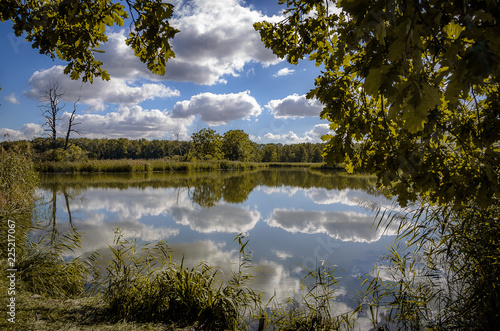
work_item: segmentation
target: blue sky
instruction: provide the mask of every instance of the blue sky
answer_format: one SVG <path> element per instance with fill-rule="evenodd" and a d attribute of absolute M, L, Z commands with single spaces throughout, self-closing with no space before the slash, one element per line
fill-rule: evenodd
<path fill-rule="evenodd" d="M 65 63 L 42 55 L 22 38 L 16 38 L 10 22 L 0 23 L 0 86 L 0 132 L 2 140 L 30 139 L 44 135 L 43 119 L 39 107 L 42 103 L 40 96 L 51 82 L 57 81 L 64 91 L 63 101 L 67 103 L 63 111 L 71 111 L 75 100 L 80 99 L 77 112 L 81 136 L 90 138 L 175 139 L 189 140 L 191 134 L 203 128 L 211 127 L 221 134 L 232 129 L 241 129 L 248 133 L 253 141 L 260 143 L 278 143 L 320 142 L 321 135 L 328 133 L 328 121 L 320 119 L 321 106 L 316 100 L 305 100 L 305 94 L 314 87 L 314 80 L 321 71 L 306 59 L 295 66 L 279 59 L 264 47 L 252 25 L 256 21 L 276 21 L 282 19 L 283 6 L 279 6 L 276 0 L 246 1 L 232 0 L 174 0 L 174 16 L 170 23 L 180 31 L 171 42 L 177 57 L 168 62 L 165 76 L 152 75 L 124 43 L 129 24 L 109 29 L 109 41 L 100 47 L 106 52 L 99 57 L 112 77 L 110 81 L 95 80 L 93 84 L 83 84 L 63 74 Z M 69 114 L 62 115 L 60 131 L 64 132 Z"/>

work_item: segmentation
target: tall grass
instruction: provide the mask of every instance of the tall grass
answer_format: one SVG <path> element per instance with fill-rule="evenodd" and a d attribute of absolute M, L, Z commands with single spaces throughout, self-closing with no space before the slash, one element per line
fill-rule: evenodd
<path fill-rule="evenodd" d="M 22 252 L 27 235 L 32 225 L 32 217 L 36 200 L 35 191 L 38 181 L 38 177 L 30 160 L 21 154 L 14 151 L 6 152 L 2 147 L 0 151 L 0 252 L 0 258 L 6 258 L 7 252 L 9 225 L 14 227 L 11 231 L 11 239 L 15 238 L 15 247 L 18 254 Z"/>
<path fill-rule="evenodd" d="M 6 258 L 7 244 L 10 249 L 14 248 L 15 255 L 9 255 L 14 263 L 13 269 L 17 270 L 16 276 L 17 284 L 24 290 L 34 293 L 42 293 L 62 297 L 69 295 L 76 295 L 83 292 L 83 271 L 81 263 L 77 260 L 67 263 L 63 258 L 63 252 L 77 243 L 74 238 L 59 238 L 55 241 L 50 241 L 50 237 L 46 236 L 39 240 L 34 240 L 29 236 L 33 230 L 39 228 L 38 217 L 35 206 L 39 201 L 35 194 L 38 178 L 31 160 L 14 151 L 5 152 L 2 148 L 0 158 L 0 218 L 1 222 L 0 247 L 2 259 Z M 7 233 L 11 234 L 7 241 Z"/>
<path fill-rule="evenodd" d="M 337 293 L 340 287 L 336 268 L 332 266 L 327 267 L 322 264 L 318 267 L 311 270 L 304 268 L 307 272 L 307 274 L 302 281 L 302 288 L 306 293 L 300 302 L 290 299 L 285 304 L 278 303 L 270 309 L 271 313 L 269 319 L 269 323 L 274 330 L 290 331 L 329 330 L 352 330 L 356 323 L 354 311 L 346 313 L 338 313 L 335 308 Z"/>
<path fill-rule="evenodd" d="M 65 162 L 41 162 L 36 164 L 36 170 L 43 173 L 128 173 L 149 172 L 153 171 L 158 172 L 183 171 L 216 170 L 231 170 L 254 169 L 260 167 L 266 167 L 267 165 L 263 163 L 255 163 L 232 161 L 225 160 L 205 161 L 187 162 L 173 161 L 168 159 L 154 160 L 135 160 L 124 159 L 120 160 L 96 160 Z"/>
<path fill-rule="evenodd" d="M 240 263 L 238 271 L 233 272 L 232 278 L 227 282 L 222 282 L 219 278 L 219 270 L 203 263 L 191 268 L 185 268 L 183 259 L 179 264 L 171 259 L 171 251 L 165 242 L 158 243 L 151 248 L 149 244 L 139 245 L 133 240 L 126 240 L 118 230 L 113 246 L 109 247 L 112 259 L 103 259 L 99 254 L 94 254 L 89 258 L 88 267 L 92 272 L 91 290 L 93 294 L 101 293 L 108 307 L 108 313 L 118 319 L 125 319 L 131 321 L 172 323 L 181 327 L 189 326 L 201 330 L 235 330 L 243 328 L 244 317 L 258 307 L 260 302 L 260 295 L 245 285 L 250 277 L 243 271 L 248 265 L 248 253 L 245 249 L 246 244 L 242 236 L 237 237 L 240 247 Z"/>
<path fill-rule="evenodd" d="M 450 205 L 432 206 L 424 204 L 410 207 L 400 212 L 392 212 L 388 220 L 401 222 L 400 231 L 395 244 L 390 249 L 387 257 L 388 265 L 382 268 L 376 267 L 371 277 L 366 279 L 367 287 L 364 297 L 364 302 L 358 309 L 369 309 L 374 325 L 384 324 L 393 329 L 410 329 L 414 330 L 433 329 L 490 330 L 497 328 L 500 322 L 500 206 L 494 204 L 485 208 L 472 202 L 460 209 Z"/>

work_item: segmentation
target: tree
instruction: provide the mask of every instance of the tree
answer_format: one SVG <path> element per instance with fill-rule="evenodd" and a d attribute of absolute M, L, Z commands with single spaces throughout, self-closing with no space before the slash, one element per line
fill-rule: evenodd
<path fill-rule="evenodd" d="M 276 145 L 272 144 L 268 144 L 263 147 L 263 156 L 262 161 L 265 162 L 276 162 L 278 161 L 278 157 Z"/>
<path fill-rule="evenodd" d="M 222 159 L 224 155 L 223 154 L 222 147 L 223 143 L 222 138 L 215 130 L 210 128 L 206 129 L 202 129 L 197 132 L 192 134 L 193 149 L 196 157 L 207 158 Z"/>
<path fill-rule="evenodd" d="M 42 116 L 45 120 L 44 125 L 48 128 L 44 130 L 48 132 L 51 140 L 51 146 L 54 154 L 57 146 L 57 127 L 61 119 L 60 114 L 64 106 L 65 105 L 61 105 L 61 99 L 64 93 L 60 89 L 58 82 L 51 82 L 42 95 L 42 101 L 45 103 L 39 106 L 42 111 Z M 52 158 L 55 159 L 55 153 Z"/>
<path fill-rule="evenodd" d="M 241 130 L 230 130 L 224 133 L 223 138 L 222 150 L 226 159 L 245 162 L 249 161 L 252 153 L 252 143 L 249 138 L 248 134 Z"/>
<path fill-rule="evenodd" d="M 57 147 L 57 131 L 61 118 L 61 113 L 65 105 L 62 102 L 62 97 L 64 96 L 64 92 L 62 91 L 58 82 L 50 82 L 40 98 L 42 98 L 43 104 L 39 106 L 42 111 L 42 116 L 45 120 L 44 125 L 48 128 L 44 130 L 48 132 L 51 140 L 51 147 L 53 151 L 53 158 L 55 161 L 55 151 Z M 78 101 L 76 101 L 73 106 L 73 110 L 68 119 L 68 127 L 65 138 L 64 145 L 64 151 L 68 150 L 69 140 L 71 132 L 80 133 L 75 128 L 75 126 L 81 123 L 75 123 L 75 117 Z"/>
<path fill-rule="evenodd" d="M 126 0 L 128 13 L 123 5 L 117 1 L 107 0 L 77 0 L 73 1 L 59 0 L 54 1 L 34 0 L 23 1 L 7 0 L 0 5 L 0 22 L 10 20 L 14 23 L 13 28 L 16 36 L 26 35 L 26 40 L 32 43 L 32 48 L 38 48 L 40 53 L 69 62 L 64 71 L 73 79 L 79 79 L 81 75 L 83 80 L 92 82 L 95 76 L 109 81 L 109 75 L 102 67 L 102 62 L 97 60 L 95 54 L 103 52 L 99 48 L 101 44 L 107 41 L 106 27 L 115 25 L 122 26 L 130 14 L 133 24 L 126 42 L 134 51 L 135 55 L 143 62 L 147 64 L 149 70 L 155 74 L 164 74 L 166 61 L 175 55 L 168 41 L 179 31 L 170 26 L 168 20 L 173 14 L 173 4 L 164 3 L 160 0 Z"/>
<path fill-rule="evenodd" d="M 66 134 L 65 142 L 64 146 L 64 150 L 67 150 L 68 148 L 70 135 L 72 131 L 73 132 L 79 134 L 81 133 L 78 130 L 74 128 L 75 125 L 82 124 L 80 123 L 75 123 L 75 116 L 77 108 L 77 104 L 79 100 L 77 100 L 73 105 L 73 110 L 68 120 L 68 128 Z"/>
<path fill-rule="evenodd" d="M 324 68 L 307 97 L 315 97 L 325 105 L 321 117 L 328 119 L 334 132 L 328 139 L 325 149 L 327 163 L 345 163 L 348 170 L 375 173 L 380 187 L 396 196 L 401 205 L 420 199 L 424 203 L 403 215 L 391 218 L 402 222 L 401 229 L 408 225 L 399 238 L 414 244 L 412 254 L 394 252 L 391 259 L 400 267 L 419 265 L 418 276 L 406 277 L 400 272 L 397 277 L 401 280 L 395 288 L 404 290 L 379 295 L 391 297 L 391 314 L 397 310 L 396 328 L 413 324 L 414 328 L 493 329 L 500 322 L 500 249 L 499 226 L 500 204 L 499 198 L 500 160 L 500 64 L 500 4 L 496 1 L 381 0 L 375 1 L 362 0 L 338 1 L 338 9 L 333 12 L 329 1 L 279 0 L 288 6 L 285 19 L 277 23 L 262 22 L 254 24 L 265 44 L 276 54 L 294 64 L 306 57 Z M 446 286 L 445 290 L 434 287 L 436 279 Z M 372 280 L 370 287 L 374 292 L 379 284 Z M 423 297 L 413 290 L 428 290 Z M 429 319 L 424 313 L 433 311 Z"/>
<path fill-rule="evenodd" d="M 295 157 L 293 161 L 296 162 L 308 162 L 309 156 L 309 155 L 305 146 L 303 145 L 305 144 L 298 144 L 293 146 Z"/>
<path fill-rule="evenodd" d="M 330 136 L 325 149 L 325 159 L 329 164 L 345 162 L 348 170 L 377 174 L 379 185 L 390 189 L 402 205 L 421 197 L 426 197 L 432 203 L 453 202 L 456 208 L 461 208 L 472 200 L 484 207 L 498 199 L 500 171 L 499 143 L 500 133 L 500 93 L 499 89 L 500 67 L 500 5 L 495 1 L 440 1 L 436 0 L 416 1 L 390 0 L 369 1 L 365 0 L 338 1 L 338 10 L 333 11 L 329 1 L 279 0 L 287 5 L 286 18 L 278 23 L 261 22 L 255 24 L 266 47 L 271 48 L 275 54 L 293 64 L 306 57 L 324 68 L 307 98 L 316 98 L 325 104 L 321 116 L 329 120 L 334 134 Z"/>

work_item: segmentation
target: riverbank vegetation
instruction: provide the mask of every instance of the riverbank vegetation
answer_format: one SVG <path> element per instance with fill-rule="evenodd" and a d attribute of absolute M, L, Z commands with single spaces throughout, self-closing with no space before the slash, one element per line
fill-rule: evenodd
<path fill-rule="evenodd" d="M 79 244 L 78 229 L 62 237 L 45 227 L 43 208 L 35 208 L 37 201 L 34 190 L 37 184 L 37 176 L 31 161 L 23 155 L 2 150 L 0 179 L 2 184 L 2 206 L 1 219 L 2 233 L 7 233 L 11 223 L 15 222 L 15 259 L 11 259 L 10 271 L 3 267 L 0 272 L 2 289 L 11 287 L 11 291 L 3 291 L 0 296 L 3 303 L 15 303 L 7 310 L 12 314 L 11 319 L 4 318 L 0 320 L 0 327 L 5 328 L 48 330 L 94 329 L 113 330 L 127 329 L 146 330 L 237 330 L 246 328 L 250 324 L 265 323 L 280 330 L 285 325 L 296 326 L 338 326 L 350 321 L 349 316 L 322 318 L 318 310 L 310 308 L 296 308 L 288 315 L 289 310 L 276 304 L 271 308 L 261 301 L 260 294 L 251 290 L 252 270 L 252 258 L 247 238 L 239 234 L 234 240 L 239 249 L 239 263 L 230 275 L 222 275 L 220 269 L 203 263 L 193 267 L 185 266 L 182 258 L 179 263 L 171 258 L 173 253 L 165 242 L 138 245 L 134 240 L 128 240 L 117 230 L 114 244 L 109 247 L 109 252 L 98 252 L 86 257 L 73 256 Z M 324 301 L 333 298 L 338 285 L 328 282 L 328 291 L 318 290 L 323 295 L 307 299 L 309 304 L 316 300 L 314 307 L 321 307 L 325 313 Z M 2 265 L 7 264 L 7 245 L 2 245 Z M 321 277 L 328 269 L 312 272 L 308 277 Z M 33 230 L 46 229 L 42 237 L 35 236 Z M 8 276 L 15 274 L 15 282 L 11 283 Z M 321 282 L 313 286 L 327 286 Z M 2 244 L 13 241 L 3 240 Z"/>
<path fill-rule="evenodd" d="M 263 21 L 254 24 L 264 44 L 276 55 L 292 64 L 306 58 L 323 68 L 307 98 L 320 101 L 324 107 L 321 116 L 331 122 L 332 133 L 328 138 L 323 153 L 328 164 L 344 162 L 349 172 L 371 173 L 377 176 L 377 186 L 397 199 L 400 211 L 383 210 L 376 206 L 370 206 L 380 211 L 380 220 L 388 217 L 401 228 L 398 240 L 389 253 L 389 267 L 383 270 L 375 269 L 368 282 L 364 308 L 372 313 L 373 319 L 396 329 L 413 330 L 430 329 L 491 330 L 500 325 L 500 159 L 500 60 L 500 45 L 493 36 L 498 33 L 500 9 L 496 2 L 420 1 L 340 1 L 334 10 L 327 1 L 280 1 L 285 7 L 286 18 L 278 22 Z"/>
<path fill-rule="evenodd" d="M 10 149 L 9 144 L 15 144 L 36 162 L 85 160 L 179 158 L 184 161 L 225 159 L 246 162 L 317 162 L 324 153 L 327 164 L 345 163 L 347 171 L 376 174 L 378 186 L 396 198 L 403 209 L 392 211 L 369 205 L 380 212 L 379 220 L 388 219 L 400 225 L 398 239 L 388 255 L 388 266 L 376 266 L 372 274 L 366 276 L 366 288 L 358 308 L 348 316 L 335 316 L 329 311 L 332 296 L 317 296 L 319 306 L 305 304 L 305 310 L 288 309 L 273 323 L 274 314 L 268 315 L 271 327 L 296 330 L 349 328 L 350 318 L 360 311 L 369 312 L 374 328 L 384 324 L 386 329 L 495 330 L 500 323 L 500 151 L 499 147 L 500 117 L 500 44 L 498 40 L 500 9 L 496 1 L 340 1 L 334 11 L 329 1 L 284 0 L 286 17 L 278 22 L 258 22 L 254 25 L 266 47 L 292 64 L 307 58 L 323 68 L 307 98 L 318 100 L 324 107 L 321 116 L 331 122 L 332 133 L 325 145 L 300 144 L 287 147 L 277 144 L 261 146 L 248 142 L 244 133 L 236 132 L 222 136 L 207 128 L 193 135 L 192 142 L 133 141 L 116 139 L 76 139 L 71 146 L 45 148 L 43 139 L 20 143 L 4 143 L 3 148 Z M 83 288 L 79 278 L 53 286 L 39 277 L 34 268 L 48 266 L 64 280 L 66 271 L 79 276 L 78 261 L 71 268 L 52 247 L 29 246 L 24 238 L 30 226 L 34 176 L 29 160 L 2 152 L 2 211 L 2 233 L 6 233 L 10 219 L 16 219 L 18 262 L 19 290 L 39 292 L 46 286 L 51 294 L 67 288 L 67 295 L 76 295 Z M 161 291 L 185 294 L 163 286 L 158 274 L 146 279 L 126 262 L 108 270 L 112 286 L 102 288 L 103 313 L 94 315 L 102 317 L 113 311 L 121 319 L 142 320 L 133 313 L 144 307 L 159 317 L 172 301 L 156 301 L 160 306 L 151 307 L 134 299 L 138 291 L 154 300 Z M 234 329 L 239 307 L 219 307 L 215 302 L 228 285 L 235 304 L 246 303 L 230 284 L 210 289 L 213 271 L 202 269 L 174 270 L 184 290 L 194 283 L 206 289 L 205 307 L 213 307 L 212 313 L 223 311 L 216 328 Z M 70 67 L 81 53 L 70 52 L 63 57 L 72 60 L 67 71 L 73 77 L 91 81 L 94 76 L 110 77 L 97 65 Z M 164 34 L 170 38 L 175 34 L 168 25 L 172 7 L 163 4 L 169 15 L 160 10 L 158 17 L 146 16 L 172 33 Z M 173 322 L 190 320 L 193 327 L 204 328 L 203 309 Z M 163 73 L 166 58 L 173 56 L 166 39 L 162 50 L 161 65 L 153 71 Z M 154 67 L 159 49 L 151 42 L 152 56 L 143 55 L 141 59 Z M 3 20 L 14 17 L 16 6 L 12 1 Z M 335 281 L 324 282 L 322 272 L 316 273 L 319 285 L 330 284 L 335 289 Z M 38 313 L 24 311 L 26 320 L 32 321 Z M 28 35 L 36 28 L 44 31 L 45 27 L 26 25 Z M 46 38 L 46 44 L 53 40 L 62 45 L 75 44 L 71 42 L 59 43 L 59 38 Z M 175 311 L 183 316 L 194 305 Z M 131 34 L 130 43 L 136 49 L 135 36 Z M 24 11 L 20 18 L 30 17 L 31 11 Z M 125 253 L 112 246 L 119 258 Z M 126 14 L 120 9 L 116 21 Z M 109 13 L 102 9 L 100 13 L 109 18 Z M 49 35 L 59 29 L 46 29 Z M 42 254 L 46 248 L 55 253 Z"/>
<path fill-rule="evenodd" d="M 5 141 L 0 145 L 6 150 L 18 151 L 33 160 L 37 171 L 45 173 L 75 173 L 142 172 L 198 171 L 203 170 L 235 170 L 252 169 L 260 167 L 317 167 L 332 168 L 323 163 L 322 151 L 323 145 L 308 143 L 287 145 L 279 144 L 272 144 L 260 145 L 250 141 L 247 134 L 240 130 L 231 130 L 221 136 L 211 129 L 203 129 L 193 135 L 193 141 L 144 140 L 131 140 L 123 138 L 115 139 L 90 139 L 84 138 L 70 139 L 68 144 L 63 138 L 56 139 L 56 149 L 51 138 L 37 138 L 30 141 Z M 336 169 L 343 170 L 343 167 L 335 165 Z"/>
<path fill-rule="evenodd" d="M 5 141 L 0 144 L 7 150 L 17 149 L 37 162 L 53 161 L 62 162 L 101 160 L 118 160 L 122 159 L 137 160 L 167 159 L 174 161 L 191 161 L 224 160 L 246 162 L 269 162 L 292 163 L 300 162 L 309 163 L 322 163 L 323 143 L 275 144 L 259 144 L 252 142 L 243 130 L 230 130 L 222 136 L 211 129 L 203 129 L 193 135 L 191 141 L 151 140 L 142 139 L 134 140 L 123 138 L 112 139 L 104 138 L 100 139 L 78 138 L 70 139 L 65 150 L 66 141 L 62 138 L 57 138 L 54 151 L 52 139 L 48 138 L 36 138 L 30 141 Z"/>

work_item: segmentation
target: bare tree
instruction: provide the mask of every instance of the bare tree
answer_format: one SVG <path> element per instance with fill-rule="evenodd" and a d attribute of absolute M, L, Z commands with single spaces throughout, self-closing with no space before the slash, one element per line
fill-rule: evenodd
<path fill-rule="evenodd" d="M 55 151 L 57 147 L 57 128 L 61 119 L 62 112 L 65 105 L 61 103 L 65 92 L 62 91 L 58 82 L 50 82 L 47 87 L 42 96 L 42 101 L 45 103 L 39 106 L 42 111 L 42 115 L 45 120 L 44 126 L 48 127 L 44 130 L 49 133 L 52 143 L 51 143 L 53 151 L 53 158 L 55 161 Z M 75 123 L 76 116 L 77 104 L 80 100 L 79 98 L 73 105 L 73 110 L 70 114 L 65 140 L 64 149 L 65 151 L 68 147 L 71 132 L 78 133 L 80 132 L 73 127 L 81 123 Z"/>
<path fill-rule="evenodd" d="M 52 143 L 53 155 L 54 160 L 55 158 L 55 150 L 57 146 L 57 126 L 61 118 L 60 114 L 65 105 L 61 105 L 61 99 L 64 94 L 61 90 L 58 82 L 50 82 L 47 88 L 44 92 L 42 96 L 42 100 L 45 104 L 38 106 L 42 111 L 42 115 L 45 120 L 44 125 L 48 127 L 43 131 L 49 132 Z"/>
<path fill-rule="evenodd" d="M 78 98 L 78 99 L 73 105 L 73 110 L 68 121 L 68 128 L 65 141 L 64 150 L 67 150 L 69 141 L 69 139 L 71 132 L 73 132 L 79 134 L 81 133 L 76 129 L 75 130 L 74 126 L 82 123 L 75 123 L 75 115 L 77 108 L 77 104 L 80 100 L 80 98 Z"/>

